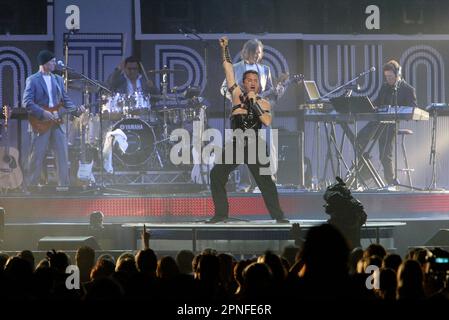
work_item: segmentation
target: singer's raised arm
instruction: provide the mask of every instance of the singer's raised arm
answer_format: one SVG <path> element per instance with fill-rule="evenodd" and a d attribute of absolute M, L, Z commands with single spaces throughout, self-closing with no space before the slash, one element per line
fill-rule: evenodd
<path fill-rule="evenodd" d="M 236 82 L 233 68 L 232 59 L 231 61 L 228 45 L 228 37 L 223 37 L 219 39 L 220 47 L 221 45 L 222 54 L 223 66 L 226 78 L 226 82 L 228 86 L 227 89 L 232 95 L 232 101 L 233 105 L 240 104 L 240 96 L 242 93 L 241 89 Z"/>

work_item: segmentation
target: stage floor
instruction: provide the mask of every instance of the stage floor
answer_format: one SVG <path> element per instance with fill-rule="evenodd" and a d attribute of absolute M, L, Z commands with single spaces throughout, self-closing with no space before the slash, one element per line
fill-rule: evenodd
<path fill-rule="evenodd" d="M 92 211 L 99 210 L 105 214 L 105 222 L 120 223 L 143 222 L 176 222 L 190 222 L 211 217 L 214 210 L 210 192 L 166 194 L 120 194 L 104 193 L 95 195 L 78 193 L 69 191 L 61 193 L 24 195 L 20 194 L 0 196 L 0 205 L 6 209 L 5 222 L 10 223 L 55 222 L 88 222 L 88 216 Z M 370 220 L 449 220 L 449 192 L 353 192 L 354 196 L 362 202 Z M 299 191 L 281 192 L 279 194 L 282 207 L 288 219 L 315 220 L 324 220 L 328 218 L 323 209 L 323 192 Z M 229 193 L 230 216 L 251 220 L 270 219 L 262 198 L 259 193 Z"/>

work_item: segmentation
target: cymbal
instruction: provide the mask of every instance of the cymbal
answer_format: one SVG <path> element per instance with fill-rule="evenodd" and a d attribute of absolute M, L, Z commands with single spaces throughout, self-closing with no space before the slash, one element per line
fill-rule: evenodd
<path fill-rule="evenodd" d="M 71 89 L 78 91 L 98 92 L 101 88 L 93 84 L 82 78 L 83 79 L 69 79 L 68 84 L 68 88 Z M 99 84 L 103 84 L 101 85 L 108 87 L 102 83 Z"/>
<path fill-rule="evenodd" d="M 185 70 L 181 69 L 175 69 L 163 68 L 159 70 L 158 69 L 148 70 L 147 73 L 151 73 L 155 74 L 157 73 L 161 74 L 172 73 L 176 73 L 185 72 Z"/>

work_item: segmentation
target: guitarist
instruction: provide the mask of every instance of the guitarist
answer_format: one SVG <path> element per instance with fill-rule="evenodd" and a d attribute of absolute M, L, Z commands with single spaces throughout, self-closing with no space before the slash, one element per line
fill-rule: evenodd
<path fill-rule="evenodd" d="M 27 78 L 22 103 L 26 108 L 31 121 L 33 119 L 50 127 L 44 132 L 33 127 L 33 135 L 31 151 L 31 155 L 29 159 L 28 172 L 26 179 L 26 186 L 34 186 L 38 184 L 40 178 L 44 160 L 47 151 L 48 145 L 54 150 L 57 162 L 58 186 L 63 187 L 69 187 L 68 154 L 68 147 L 66 139 L 65 128 L 62 124 L 62 115 L 68 113 L 78 116 L 86 110 L 83 106 L 76 107 L 68 96 L 65 90 L 62 76 L 52 74 L 56 66 L 56 62 L 54 54 L 48 50 L 44 50 L 39 52 L 37 59 L 39 66 L 39 71 Z"/>
<path fill-rule="evenodd" d="M 260 63 L 263 57 L 263 45 L 261 41 L 257 39 L 251 39 L 246 42 L 243 47 L 241 53 L 241 60 L 233 65 L 234 74 L 236 79 L 238 79 L 239 85 L 243 85 L 241 81 L 243 73 L 249 70 L 255 70 L 259 75 L 260 95 L 269 101 L 273 106 L 279 98 L 284 94 L 285 90 L 283 84 L 289 75 L 283 74 L 281 75 L 280 80 L 276 86 L 273 85 L 273 82 L 270 67 Z M 227 91 L 227 83 L 225 78 L 220 91 L 222 95 L 227 95 L 227 98 L 231 100 L 231 96 Z"/>
<path fill-rule="evenodd" d="M 233 110 L 231 117 L 231 123 L 232 129 L 240 129 L 244 130 L 251 129 L 255 130 L 257 136 L 257 130 L 261 128 L 262 124 L 268 126 L 271 124 L 270 104 L 267 100 L 260 98 L 257 94 L 260 88 L 259 76 L 257 72 L 253 70 L 246 71 L 242 77 L 243 83 L 242 87 L 238 86 L 234 77 L 233 68 L 228 48 L 228 39 L 225 37 L 220 39 L 223 57 L 223 67 L 225 71 L 229 91 L 232 95 Z M 264 175 L 260 174 L 261 165 L 256 157 L 256 163 L 249 163 L 248 146 L 249 143 L 256 143 L 257 147 L 257 141 L 245 141 L 244 147 L 245 157 L 245 162 L 255 179 L 257 184 L 260 189 L 267 208 L 270 213 L 271 217 L 279 223 L 288 223 L 280 206 L 276 186 L 270 175 Z M 235 162 L 229 163 L 216 164 L 211 171 L 211 191 L 215 208 L 215 214 L 213 218 L 207 221 L 207 223 L 215 223 L 227 220 L 229 207 L 225 188 L 230 172 L 234 170 L 239 164 Z M 232 142 L 225 149 L 224 155 L 228 152 L 229 148 L 233 148 L 233 154 L 236 155 L 236 142 Z M 227 160 L 225 155 L 222 160 Z"/>

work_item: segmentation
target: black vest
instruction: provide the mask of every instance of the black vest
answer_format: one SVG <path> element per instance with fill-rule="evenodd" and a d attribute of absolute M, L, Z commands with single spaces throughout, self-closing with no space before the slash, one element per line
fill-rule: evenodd
<path fill-rule="evenodd" d="M 262 123 L 259 118 L 248 105 L 249 101 L 245 103 L 248 114 L 245 114 L 231 115 L 231 127 L 233 130 L 237 129 L 241 129 L 244 131 L 248 129 L 252 129 L 257 130 L 262 128 Z"/>

